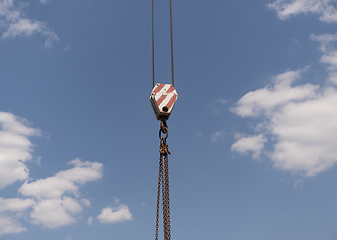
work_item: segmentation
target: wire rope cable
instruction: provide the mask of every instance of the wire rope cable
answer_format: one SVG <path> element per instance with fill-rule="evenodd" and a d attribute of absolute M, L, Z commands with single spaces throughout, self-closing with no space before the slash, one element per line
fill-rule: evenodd
<path fill-rule="evenodd" d="M 152 84 L 154 89 L 155 83 L 155 29 L 154 25 L 155 21 L 154 16 L 154 0 L 152 0 Z M 170 13 L 170 32 L 171 50 L 171 66 L 172 82 L 173 87 L 174 85 L 174 71 L 173 48 L 173 34 L 172 8 L 172 0 L 169 1 Z"/>
<path fill-rule="evenodd" d="M 152 0 L 152 71 L 153 85 L 153 89 L 155 85 L 155 68 L 154 61 L 155 55 L 154 50 L 155 52 L 154 43 L 155 45 L 154 40 L 155 40 L 154 37 L 154 0 Z"/>
<path fill-rule="evenodd" d="M 172 1 L 170 0 L 170 29 L 171 45 L 171 61 L 172 77 L 172 84 L 174 87 L 174 70 L 173 53 L 173 35 L 172 18 Z"/>

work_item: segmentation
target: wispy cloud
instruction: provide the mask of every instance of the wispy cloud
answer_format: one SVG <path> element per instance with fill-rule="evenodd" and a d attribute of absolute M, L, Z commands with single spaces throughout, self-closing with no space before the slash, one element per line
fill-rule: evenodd
<path fill-rule="evenodd" d="M 63 236 L 62 235 L 61 240 L 72 240 L 72 236 L 68 234 L 69 235 Z"/>
<path fill-rule="evenodd" d="M 301 43 L 295 38 L 290 38 L 291 43 L 289 47 L 288 48 L 288 52 L 292 54 L 296 53 L 299 48 L 301 47 Z"/>
<path fill-rule="evenodd" d="M 87 220 L 87 224 L 88 226 L 92 225 L 93 222 L 93 218 L 91 217 L 90 216 Z"/>
<path fill-rule="evenodd" d="M 67 51 L 68 51 L 72 48 L 70 47 L 72 46 L 68 45 L 67 46 L 62 49 L 62 50 Z"/>
<path fill-rule="evenodd" d="M 297 187 L 302 188 L 302 184 L 304 183 L 304 180 L 300 179 L 301 180 L 296 180 L 293 186 L 295 189 Z"/>
<path fill-rule="evenodd" d="M 114 196 L 115 197 L 112 197 L 114 201 L 115 204 L 118 204 L 120 201 L 120 199 L 119 199 Z"/>
<path fill-rule="evenodd" d="M 41 157 L 38 157 L 36 160 L 37 165 L 40 167 L 41 167 Z"/>
<path fill-rule="evenodd" d="M 30 37 L 37 33 L 41 35 L 46 39 L 44 45 L 46 48 L 50 48 L 55 41 L 59 40 L 58 36 L 51 29 L 46 23 L 36 20 L 29 19 L 25 17 L 22 11 L 23 5 L 21 4 L 17 7 L 14 6 L 14 0 L 0 0 L 0 27 L 5 29 L 1 36 L 1 39 L 5 39 L 19 37 Z M 24 5 L 25 8 L 28 5 Z"/>
<path fill-rule="evenodd" d="M 323 55 L 320 60 L 323 63 L 327 65 L 327 68 L 329 75 L 328 81 L 333 84 L 337 85 L 337 51 L 333 43 L 337 42 L 337 34 L 323 34 L 319 35 L 311 34 L 310 36 L 311 40 L 320 42 L 320 49 L 323 54 Z"/>
<path fill-rule="evenodd" d="M 224 137 L 226 133 L 226 131 L 224 130 L 220 130 L 222 131 L 218 131 L 211 135 L 211 143 L 215 143 L 224 138 Z"/>
<path fill-rule="evenodd" d="M 215 99 L 215 103 L 216 102 L 223 104 L 226 104 L 227 102 L 227 100 L 221 98 L 219 99 Z"/>
<path fill-rule="evenodd" d="M 267 4 L 268 8 L 277 12 L 278 17 L 283 20 L 284 20 L 293 15 L 297 15 L 303 13 L 305 14 L 310 13 L 315 13 L 320 15 L 320 20 L 328 23 L 337 22 L 337 10 L 335 7 L 335 0 L 277 0 L 272 3 Z"/>

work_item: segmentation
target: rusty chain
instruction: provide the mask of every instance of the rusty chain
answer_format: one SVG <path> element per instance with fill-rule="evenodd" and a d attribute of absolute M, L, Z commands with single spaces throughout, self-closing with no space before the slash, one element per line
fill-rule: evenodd
<path fill-rule="evenodd" d="M 165 155 L 164 160 L 164 177 L 162 181 L 163 185 L 163 209 L 164 235 L 164 239 L 166 240 L 170 240 L 171 238 L 171 228 L 170 209 L 170 196 L 169 179 L 168 160 L 168 155 Z M 165 186 L 165 190 L 164 188 Z"/>
<path fill-rule="evenodd" d="M 167 128 L 166 120 L 162 120 L 160 126 L 159 134 L 160 142 L 160 151 L 159 149 L 160 154 L 159 169 L 158 179 L 157 200 L 156 223 L 156 227 L 155 240 L 158 240 L 159 221 L 160 195 L 160 190 L 162 190 L 163 217 L 164 240 L 171 240 L 170 215 L 170 207 L 169 184 L 169 176 L 168 155 L 172 153 L 168 150 L 168 145 L 166 141 L 168 137 L 168 126 Z M 161 136 L 161 132 L 167 135 L 164 137 Z M 164 157 L 164 162 L 163 160 Z"/>
<path fill-rule="evenodd" d="M 157 203 L 156 220 L 156 230 L 155 239 L 158 240 L 158 236 L 159 222 L 159 214 L 160 196 L 161 185 L 163 170 L 163 159 L 162 155 L 160 155 L 159 168 L 158 181 L 157 198 Z"/>

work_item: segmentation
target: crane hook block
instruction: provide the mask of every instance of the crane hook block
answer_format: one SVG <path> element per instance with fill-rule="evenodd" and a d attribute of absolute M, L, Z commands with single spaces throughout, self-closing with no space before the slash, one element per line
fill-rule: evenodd
<path fill-rule="evenodd" d="M 157 83 L 159 84 L 156 84 L 151 93 L 150 97 L 150 101 L 155 114 L 157 118 L 157 120 L 168 119 L 170 115 L 175 103 L 177 99 L 178 95 L 173 85 L 169 84 L 163 84 Z"/>

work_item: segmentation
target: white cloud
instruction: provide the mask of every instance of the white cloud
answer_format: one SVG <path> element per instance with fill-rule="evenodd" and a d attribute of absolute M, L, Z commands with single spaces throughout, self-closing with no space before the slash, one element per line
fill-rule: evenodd
<path fill-rule="evenodd" d="M 45 179 L 39 179 L 33 182 L 29 183 L 30 182 L 25 182 L 19 189 L 19 191 L 22 195 L 27 196 L 33 196 L 38 199 L 47 198 L 57 198 L 62 196 L 65 192 L 70 193 L 76 194 L 78 190 L 78 186 L 76 186 L 73 182 L 66 179 L 59 178 L 55 177 L 49 177 Z"/>
<path fill-rule="evenodd" d="M 337 72 L 330 72 L 329 74 L 328 81 L 334 84 L 335 85 L 337 85 Z"/>
<path fill-rule="evenodd" d="M 0 27 L 4 27 L 6 30 L 2 34 L 1 39 L 14 38 L 19 36 L 24 37 L 30 37 L 34 34 L 38 33 L 46 38 L 44 46 L 47 48 L 51 47 L 53 43 L 59 39 L 55 32 L 54 32 L 48 27 L 46 23 L 36 20 L 32 20 L 24 17 L 24 15 L 22 12 L 22 5 L 18 7 L 14 7 L 14 0 L 0 0 L 0 23 L 1 23 Z"/>
<path fill-rule="evenodd" d="M 323 55 L 320 60 L 323 63 L 328 65 L 327 69 L 329 74 L 328 81 L 333 84 L 337 86 L 337 52 L 333 44 L 331 44 L 337 41 L 337 34 L 327 34 L 317 35 L 311 34 L 310 36 L 311 40 L 320 42 L 320 50 L 322 51 Z"/>
<path fill-rule="evenodd" d="M 17 22 L 9 25 L 9 27 L 7 31 L 3 33 L 2 37 L 3 39 L 9 37 L 15 38 L 17 36 L 30 36 L 35 33 L 37 32 L 44 27 L 42 23 L 38 21 L 34 21 L 34 22 L 28 19 L 21 19 Z"/>
<path fill-rule="evenodd" d="M 320 42 L 321 43 L 320 50 L 324 53 L 330 51 L 332 46 L 329 44 L 332 42 L 336 42 L 337 40 L 337 34 L 323 34 L 319 35 L 311 34 L 310 37 L 311 40 Z"/>
<path fill-rule="evenodd" d="M 132 216 L 127 206 L 123 204 L 120 205 L 120 206 L 116 208 L 111 207 L 107 207 L 103 209 L 102 208 L 101 214 L 97 216 L 97 219 L 102 223 L 116 223 L 125 221 L 130 220 L 132 220 Z"/>
<path fill-rule="evenodd" d="M 41 132 L 37 129 L 31 128 L 27 126 L 28 124 L 27 120 L 21 119 L 10 113 L 0 111 L 0 127 L 1 125 L 0 134 L 0 189 L 4 188 L 9 185 L 17 181 L 21 181 L 27 179 L 29 175 L 29 171 L 24 162 L 31 160 L 32 158 L 31 152 L 33 151 L 33 144 L 29 141 L 28 137 L 33 136 L 39 136 Z"/>
<path fill-rule="evenodd" d="M 277 12 L 279 18 L 283 20 L 293 15 L 297 15 L 303 13 L 305 14 L 310 13 L 315 13 L 319 15 L 321 20 L 329 23 L 333 22 L 337 22 L 337 9 L 336 11 L 334 0 L 277 0 L 272 3 L 267 4 L 268 8 Z"/>
<path fill-rule="evenodd" d="M 95 162 L 83 162 L 78 158 L 67 163 L 75 166 L 70 169 L 58 172 L 54 176 L 43 179 L 39 179 L 32 182 L 26 182 L 20 187 L 19 191 L 22 195 L 34 197 L 38 202 L 33 207 L 30 217 L 35 225 L 42 225 L 48 228 L 56 228 L 73 223 L 77 220 L 73 216 L 80 213 L 83 209 L 81 205 L 89 207 L 91 202 L 87 199 L 80 199 L 79 186 L 84 184 L 89 181 L 94 181 L 102 178 L 102 172 L 103 164 Z M 75 197 L 70 197 L 69 194 L 71 194 Z"/>
<path fill-rule="evenodd" d="M 85 184 L 88 181 L 93 181 L 102 178 L 102 170 L 103 164 L 96 162 L 83 162 L 79 159 L 77 158 L 68 163 L 69 164 L 76 166 L 75 167 L 71 169 L 65 171 L 61 171 L 54 176 L 57 178 L 61 178 L 69 180 L 73 182 L 81 184 Z"/>
<path fill-rule="evenodd" d="M 322 62 L 331 66 L 329 68 L 332 70 L 336 70 L 337 66 L 337 51 L 332 51 L 334 52 L 331 52 L 327 55 L 323 55 L 321 59 L 321 63 Z"/>
<path fill-rule="evenodd" d="M 4 234 L 17 233 L 21 232 L 26 230 L 26 228 L 22 227 L 21 223 L 18 220 L 18 218 L 22 217 L 25 210 L 31 207 L 35 204 L 35 200 L 31 199 L 9 198 L 9 199 L 0 198 L 0 236 Z"/>
<path fill-rule="evenodd" d="M 220 130 L 222 131 L 218 131 L 211 135 L 211 141 L 212 143 L 216 143 L 219 139 L 222 139 L 226 133 L 225 130 Z"/>
<path fill-rule="evenodd" d="M 230 110 L 235 113 L 242 117 L 252 116 L 253 117 L 258 116 L 261 114 L 265 114 L 267 115 L 273 112 L 276 108 L 281 106 L 290 101 L 298 101 L 311 98 L 316 95 L 316 90 L 318 87 L 311 84 L 302 85 L 300 86 L 292 87 L 291 84 L 301 77 L 303 70 L 299 70 L 295 71 L 288 71 L 284 73 L 277 76 L 273 77 L 273 85 L 265 87 L 266 88 L 256 90 L 248 93 L 241 98 L 234 107 L 233 106 Z"/>
<path fill-rule="evenodd" d="M 88 181 L 94 181 L 102 178 L 103 173 L 102 172 L 103 164 L 96 162 L 83 162 L 79 159 L 75 159 L 68 163 L 75 166 L 74 168 L 63 171 L 58 172 L 55 176 L 43 179 L 39 179 L 33 182 L 26 182 L 20 187 L 19 191 L 22 195 L 27 196 L 33 196 L 38 199 L 47 198 L 57 198 L 61 197 L 65 193 L 72 193 L 76 196 L 79 188 L 79 186 L 75 184 L 84 184 Z"/>
<path fill-rule="evenodd" d="M 35 200 L 31 199 L 9 198 L 9 199 L 0 198 L 0 236 L 4 234 L 17 233 L 24 231 L 26 231 L 26 228 L 22 227 L 21 223 L 17 220 L 22 216 L 23 211 L 31 207 L 35 204 Z"/>
<path fill-rule="evenodd" d="M 68 197 L 64 197 L 62 198 L 58 198 L 48 199 L 40 201 L 33 207 L 33 211 L 30 214 L 33 223 L 37 225 L 42 225 L 49 228 L 56 228 L 73 223 L 76 221 L 73 216 L 74 215 L 78 214 L 83 210 L 81 206 L 76 199 Z"/>
<path fill-rule="evenodd" d="M 25 163 L 26 162 L 32 159 L 33 145 L 28 138 L 32 136 L 41 136 L 40 130 L 29 127 L 29 123 L 27 120 L 17 117 L 11 113 L 4 112 L 0 112 L 0 189 L 4 188 L 9 185 L 17 181 L 26 180 L 29 176 L 29 171 Z M 26 230 L 17 219 L 22 215 L 23 211 L 34 206 L 35 200 L 31 199 L 9 198 L 8 199 L 0 198 L 0 235 L 12 233 L 18 233 Z M 0 2 L 0 15 L 1 13 L 1 5 L 4 2 Z"/>
<path fill-rule="evenodd" d="M 26 198 L 28 199 L 13 198 L 3 199 L 5 198 L 0 198 L 0 212 L 10 211 L 13 212 L 19 212 L 23 211 L 28 208 L 33 206 L 35 203 L 36 202 L 32 199 Z"/>
<path fill-rule="evenodd" d="M 270 87 L 256 90 L 247 94 L 238 101 L 236 105 L 231 110 L 243 118 L 247 116 L 254 117 L 261 116 L 263 128 L 259 127 L 267 134 L 271 134 L 271 140 L 275 141 L 273 149 L 269 156 L 273 162 L 275 167 L 283 170 L 303 173 L 308 177 L 313 176 L 333 166 L 337 161 L 337 150 L 336 146 L 337 142 L 337 120 L 337 92 L 336 88 L 330 86 L 323 88 L 319 86 L 309 84 L 294 86 L 289 85 L 293 82 L 295 73 L 302 73 L 303 71 L 290 71 L 274 77 L 274 84 Z M 244 149 L 249 149 L 251 142 L 237 142 L 234 146 L 244 152 Z M 296 80 L 301 76 L 296 76 Z"/>
<path fill-rule="evenodd" d="M 39 179 L 29 182 L 27 180 L 29 176 L 29 171 L 24 162 L 32 159 L 33 144 L 27 139 L 32 136 L 41 136 L 41 130 L 29 127 L 30 123 L 27 120 L 19 118 L 12 114 L 0 111 L 0 189 L 20 180 L 26 180 L 19 189 L 18 192 L 24 196 L 30 198 L 0 198 L 0 235 L 21 232 L 26 230 L 19 221 L 19 218 L 29 219 L 32 223 L 49 228 L 56 228 L 76 222 L 76 217 L 83 211 L 83 207 L 89 207 L 91 204 L 89 200 L 81 197 L 79 190 L 81 186 L 89 181 L 93 181 L 101 179 L 103 175 L 102 171 L 103 164 L 96 162 L 82 161 L 77 158 L 69 162 L 72 168 L 56 173 L 54 176 L 43 179 Z M 36 161 L 39 163 L 41 158 Z"/>
<path fill-rule="evenodd" d="M 19 222 L 15 219 L 9 217 L 3 216 L 0 215 L 0 236 L 6 234 L 15 233 L 19 233 L 27 230 L 24 226 L 23 228 L 20 222 Z"/>
<path fill-rule="evenodd" d="M 268 140 L 261 134 L 259 135 L 250 136 L 246 137 L 242 137 L 233 144 L 231 148 L 232 151 L 236 151 L 242 154 L 246 154 L 248 150 L 253 152 L 253 157 L 254 159 L 258 159 L 260 156 L 261 152 L 264 147 L 264 143 Z"/>

